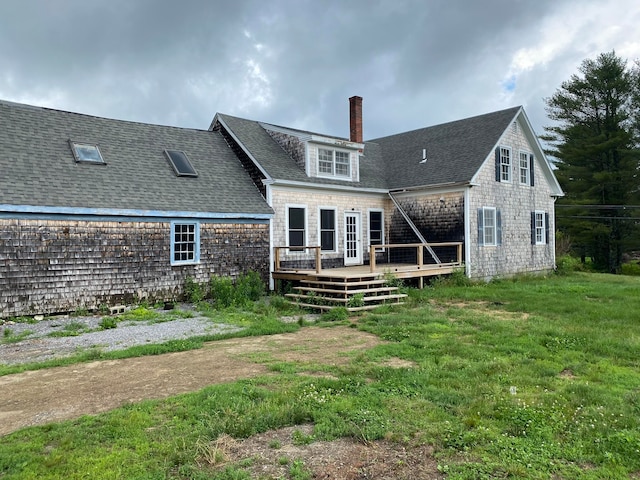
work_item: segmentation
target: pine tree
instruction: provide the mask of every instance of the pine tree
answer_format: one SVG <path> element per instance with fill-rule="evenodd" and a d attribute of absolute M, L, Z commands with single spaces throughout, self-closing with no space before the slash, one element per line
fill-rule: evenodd
<path fill-rule="evenodd" d="M 640 118 L 639 91 L 639 75 L 637 69 L 628 69 L 624 60 L 611 52 L 600 54 L 596 60 L 585 59 L 579 69 L 580 75 L 573 75 L 546 101 L 548 116 L 557 123 L 544 129 L 548 132 L 542 138 L 551 144 L 550 154 L 556 158 L 557 176 L 566 194 L 558 205 L 573 205 L 577 208 L 559 208 L 558 227 L 572 238 L 574 245 L 583 258 L 589 255 L 597 268 L 612 272 L 619 272 L 624 252 L 637 229 L 628 206 L 636 196 L 640 185 L 639 176 L 638 122 Z"/>

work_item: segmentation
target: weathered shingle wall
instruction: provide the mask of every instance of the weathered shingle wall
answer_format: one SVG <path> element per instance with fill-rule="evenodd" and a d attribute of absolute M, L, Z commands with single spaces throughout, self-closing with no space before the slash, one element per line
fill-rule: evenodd
<path fill-rule="evenodd" d="M 476 178 L 477 186 L 470 189 L 469 199 L 470 229 L 470 268 L 472 277 L 488 279 L 497 276 L 550 271 L 554 268 L 555 258 L 555 242 L 554 227 L 555 223 L 554 206 L 551 187 L 541 173 L 540 163 L 541 159 L 536 158 L 534 168 L 534 186 L 519 184 L 519 174 L 518 151 L 532 152 L 532 148 L 523 133 L 521 126 L 517 125 L 506 130 L 499 142 L 501 146 L 510 147 L 512 151 L 511 182 L 507 183 L 496 181 L 495 161 L 494 154 L 490 154 Z M 485 207 L 495 208 L 500 212 L 502 231 L 502 244 L 495 246 L 480 245 L 478 239 L 478 209 Z M 532 245 L 531 220 L 531 212 L 538 210 L 550 214 L 549 243 L 542 245 Z"/>
<path fill-rule="evenodd" d="M 268 280 L 268 224 L 226 224 L 200 223 L 200 264 L 194 265 L 170 266 L 170 223 L 49 220 L 0 220 L 0 317 L 72 311 L 81 308 L 94 309 L 101 305 L 132 301 L 137 299 L 162 300 L 177 299 L 182 294 L 185 277 L 190 276 L 199 282 L 205 282 L 213 275 L 236 277 L 249 270 L 257 271 Z"/>
<path fill-rule="evenodd" d="M 399 204 L 413 222 L 427 242 L 431 243 L 450 242 L 459 242 L 464 241 L 464 196 L 462 192 L 448 192 L 425 195 L 421 194 L 407 195 L 397 198 Z M 420 241 L 408 223 L 396 208 L 391 213 L 390 226 L 390 244 L 415 243 Z M 456 261 L 456 247 L 439 247 L 435 249 L 442 262 Z M 432 262 L 432 259 L 425 257 L 425 262 Z"/>

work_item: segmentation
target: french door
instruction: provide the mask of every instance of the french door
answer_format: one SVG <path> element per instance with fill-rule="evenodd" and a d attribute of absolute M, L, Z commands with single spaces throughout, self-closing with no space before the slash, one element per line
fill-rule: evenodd
<path fill-rule="evenodd" d="M 344 235 L 344 261 L 345 265 L 357 265 L 362 264 L 362 252 L 361 229 L 361 212 L 345 212 L 344 229 L 345 234 Z"/>

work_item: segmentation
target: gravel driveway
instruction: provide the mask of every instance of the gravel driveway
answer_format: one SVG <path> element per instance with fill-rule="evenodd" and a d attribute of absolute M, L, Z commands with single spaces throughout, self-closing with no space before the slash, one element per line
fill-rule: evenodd
<path fill-rule="evenodd" d="M 192 337 L 236 332 L 242 329 L 236 326 L 211 322 L 210 318 L 197 316 L 160 322 L 124 321 L 118 323 L 116 328 L 100 330 L 100 323 L 104 317 L 96 316 L 76 317 L 62 316 L 33 323 L 6 323 L 0 326 L 0 339 L 17 338 L 25 332 L 29 333 L 21 341 L 0 344 L 0 364 L 16 364 L 43 361 L 68 356 L 86 349 L 98 349 L 102 351 L 120 350 L 139 345 L 161 343 L 171 340 L 187 339 Z M 76 335 L 60 336 L 50 336 L 68 331 L 70 325 L 77 329 L 81 325 L 87 332 Z"/>

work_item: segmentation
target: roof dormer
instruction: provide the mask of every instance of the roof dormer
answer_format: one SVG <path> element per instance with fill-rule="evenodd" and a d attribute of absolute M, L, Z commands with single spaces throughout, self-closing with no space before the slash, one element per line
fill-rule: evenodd
<path fill-rule="evenodd" d="M 331 137 L 262 123 L 260 124 L 279 145 L 293 158 L 298 166 L 305 172 L 308 177 L 338 180 L 349 182 L 359 182 L 359 161 L 360 153 L 364 147 L 363 143 L 353 142 L 345 138 Z"/>

